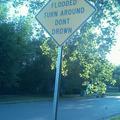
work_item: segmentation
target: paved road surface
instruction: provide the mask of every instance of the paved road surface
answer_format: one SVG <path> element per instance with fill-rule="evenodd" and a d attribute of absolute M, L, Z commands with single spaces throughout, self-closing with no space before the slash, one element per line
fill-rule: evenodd
<path fill-rule="evenodd" d="M 75 99 L 68 99 L 60 101 L 59 107 L 59 111 L 58 120 L 104 120 L 109 116 L 119 113 L 120 113 L 120 97 L 114 98 L 116 97 L 106 97 L 108 98 L 94 99 L 83 100 Z M 6 104 L 0 104 L 0 120 L 52 120 L 52 102 L 50 101 L 42 101 L 38 102 L 26 103 Z"/>

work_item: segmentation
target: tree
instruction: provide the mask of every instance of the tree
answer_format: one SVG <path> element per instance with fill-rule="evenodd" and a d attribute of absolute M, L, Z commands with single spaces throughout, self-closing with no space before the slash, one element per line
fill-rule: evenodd
<path fill-rule="evenodd" d="M 46 3 L 46 0 L 42 1 L 38 0 L 34 1 L 35 0 L 26 1 L 28 0 L 19 0 L 17 1 L 15 0 L 11 2 L 16 9 L 20 5 L 26 5 L 29 9 L 30 13 L 26 16 L 21 16 L 6 20 L 7 22 L 1 22 L 1 35 L 0 39 L 5 45 L 3 47 L 2 43 L 0 48 L 2 52 L 0 60 L 2 60 L 1 64 L 1 68 L 0 77 L 1 75 L 0 81 L 5 82 L 6 80 L 4 90 L 6 90 L 5 88 L 9 88 L 6 85 L 10 85 L 9 90 L 13 88 L 12 86 L 18 86 L 18 89 L 27 93 L 31 92 L 32 93 L 42 93 L 44 87 L 46 92 L 53 90 L 53 82 L 52 80 L 54 76 L 57 54 L 57 46 L 52 42 L 51 38 L 46 36 L 45 32 L 35 19 L 35 16 L 43 5 Z M 114 83 L 114 81 L 111 77 L 112 75 L 113 67 L 107 62 L 106 58 L 106 54 L 111 50 L 111 46 L 115 43 L 114 35 L 115 31 L 115 27 L 119 24 L 119 17 L 118 13 L 119 9 L 115 0 L 108 0 L 102 1 L 91 0 L 90 2 L 96 6 L 99 12 L 98 12 L 80 29 L 73 35 L 70 42 L 66 43 L 64 47 L 63 55 L 62 72 L 62 93 L 77 93 L 84 94 L 86 90 L 88 94 L 96 92 L 100 94 L 106 92 L 106 85 L 110 83 Z M 5 72 L 9 78 L 2 78 L 6 76 L 2 74 Z M 5 53 L 10 54 L 2 58 Z M 9 65 L 4 68 L 4 64 L 3 66 L 2 63 Z M 38 78 L 34 79 L 36 75 Z M 3 39 L 7 39 L 4 42 Z M 8 45 L 10 47 L 5 47 Z M 4 85 L 2 82 L 1 85 Z M 10 20 L 13 22 L 9 22 Z"/>
<path fill-rule="evenodd" d="M 7 11 L 8 11 L 7 7 L 5 3 L 0 3 L 0 24 L 4 19 L 5 21 L 5 19 L 7 15 Z"/>
<path fill-rule="evenodd" d="M 17 75 L 22 64 L 23 60 L 25 56 L 25 52 L 27 51 L 27 41 L 26 41 L 28 34 L 24 23 L 17 26 L 16 27 L 15 23 L 11 22 L 5 23 L 7 22 L 4 22 L 0 23 L 0 67 L 0 93 L 9 93 L 14 91 L 14 88 L 18 87 L 18 81 L 19 79 Z"/>
<path fill-rule="evenodd" d="M 98 93 L 96 94 L 103 96 L 101 95 L 105 94 L 106 90 L 107 90 L 107 86 L 114 85 L 116 83 L 115 78 L 114 80 L 112 76 L 113 74 L 114 66 L 108 62 L 109 61 L 103 60 L 101 59 L 100 61 L 95 64 L 93 65 L 95 65 L 91 71 L 92 71 L 92 73 L 89 80 L 89 84 L 88 82 L 87 85 L 88 83 L 87 92 L 91 94 L 94 93 Z"/>
<path fill-rule="evenodd" d="M 40 33 L 42 34 L 38 35 L 40 40 L 36 40 L 36 37 L 38 38 L 37 36 L 33 36 L 33 32 L 31 28 L 34 23 L 32 25 L 31 19 L 33 19 L 33 18 L 32 14 L 28 16 L 21 16 L 10 18 L 11 19 L 4 17 L 2 20 L 0 24 L 0 53 L 1 51 L 0 58 L 0 67 L 1 65 L 0 72 L 0 94 L 7 94 L 24 93 L 29 94 L 36 93 L 34 94 L 42 93 L 46 93 L 46 94 L 51 92 L 53 88 L 52 83 L 53 82 L 52 77 L 54 73 L 53 72 L 49 67 L 50 63 L 49 58 L 46 56 L 42 55 L 41 50 L 39 46 L 40 42 L 41 39 L 45 39 L 42 32 Z M 22 4 L 24 4 L 24 1 L 18 2 L 20 3 L 14 2 L 13 1 L 13 6 L 16 7 Z M 2 12 L 4 16 L 9 11 L 4 11 L 2 8 Z M 8 3 L 9 6 L 9 1 L 5 3 L 6 7 Z M 36 32 L 39 28 L 36 27 Z"/>
<path fill-rule="evenodd" d="M 120 92 L 120 66 L 116 66 L 113 73 L 113 77 L 116 81 L 116 82 L 115 86 L 118 87 L 118 88 Z"/>
<path fill-rule="evenodd" d="M 54 82 L 54 71 L 52 71 L 50 65 L 51 65 L 51 61 L 49 57 L 45 55 L 42 54 L 42 51 L 39 46 L 40 42 L 41 41 L 31 41 L 33 42 L 29 42 L 31 43 L 28 45 L 32 47 L 31 58 L 29 55 L 28 60 L 30 61 L 26 61 L 26 63 L 22 69 L 21 70 L 19 74 L 20 81 L 19 84 L 19 90 L 23 95 L 23 93 L 26 94 L 48 95 L 52 95 Z"/>
<path fill-rule="evenodd" d="M 87 89 L 87 92 L 90 93 L 93 91 L 95 92 L 103 93 L 107 90 L 106 89 L 107 84 L 114 84 L 115 82 L 112 78 L 113 66 L 106 61 L 106 57 L 107 53 L 111 50 L 112 45 L 114 45 L 115 41 L 114 37 L 115 31 L 115 29 L 119 22 L 119 18 L 118 13 L 119 7 L 116 7 L 117 5 L 116 1 L 107 0 L 109 1 L 107 1 L 102 2 L 98 1 L 93 4 L 97 4 L 96 5 L 99 12 L 92 18 L 85 25 L 80 31 L 76 32 L 76 34 L 71 38 L 71 42 L 68 42 L 64 48 L 63 59 L 62 73 L 64 77 L 63 83 L 62 87 L 63 85 L 67 91 L 74 91 L 71 89 L 82 89 L 79 91 L 85 90 L 90 87 L 90 85 L 96 84 L 96 88 L 99 90 L 95 91 L 92 89 Z M 53 48 L 51 48 L 50 39 L 47 44 L 46 40 L 43 45 L 45 46 L 41 46 L 44 53 L 50 56 L 53 61 L 52 68 L 53 66 L 55 67 L 56 56 L 57 56 L 55 51 L 54 55 L 52 51 L 52 54 L 51 52 Z M 111 9 L 115 9 L 112 12 Z M 45 48 L 48 48 L 46 52 Z M 99 71 L 101 72 L 99 74 L 98 70 Z M 102 86 L 104 87 L 102 89 L 101 85 Z M 101 91 L 103 92 L 98 92 Z"/>

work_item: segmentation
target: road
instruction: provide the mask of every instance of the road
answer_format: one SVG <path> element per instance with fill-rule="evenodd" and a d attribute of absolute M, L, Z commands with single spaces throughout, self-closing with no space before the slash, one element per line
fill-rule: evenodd
<path fill-rule="evenodd" d="M 120 97 L 105 97 L 107 98 L 91 99 L 84 100 L 74 99 L 65 99 L 60 101 L 59 105 L 59 109 L 58 120 L 104 120 L 109 116 L 120 113 Z M 46 101 L 32 102 L 23 103 L 9 104 L 0 104 L 0 120 L 52 120 L 52 101 L 48 101 L 44 100 Z"/>

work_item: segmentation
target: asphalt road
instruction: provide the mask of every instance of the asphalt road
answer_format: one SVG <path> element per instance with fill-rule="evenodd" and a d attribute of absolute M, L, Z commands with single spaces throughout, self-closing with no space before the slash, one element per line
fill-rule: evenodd
<path fill-rule="evenodd" d="M 61 100 L 59 104 L 58 119 L 59 120 L 104 120 L 109 116 L 120 113 L 120 97 L 106 97 L 108 98 L 92 99 L 85 100 L 73 99 L 69 99 Z M 41 101 L 39 102 L 31 102 L 25 103 L 7 104 L 1 104 L 0 102 L 0 120 L 52 120 L 52 101 Z"/>

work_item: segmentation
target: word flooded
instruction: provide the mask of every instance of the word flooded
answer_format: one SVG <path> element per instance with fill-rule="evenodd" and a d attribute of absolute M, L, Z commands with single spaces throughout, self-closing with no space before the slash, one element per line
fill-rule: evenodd
<path fill-rule="evenodd" d="M 52 8 L 58 8 L 63 7 L 72 6 L 77 4 L 77 0 L 65 0 L 67 1 L 54 2 L 52 2 L 51 7 Z"/>

